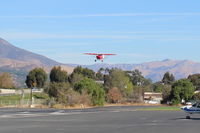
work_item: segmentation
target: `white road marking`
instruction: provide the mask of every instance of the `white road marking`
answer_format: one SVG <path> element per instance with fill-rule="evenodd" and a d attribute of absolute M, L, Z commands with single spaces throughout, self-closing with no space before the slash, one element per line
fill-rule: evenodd
<path fill-rule="evenodd" d="M 111 111 L 105 110 L 101 111 L 85 112 L 66 112 L 63 110 L 59 110 L 54 112 L 48 113 L 38 113 L 25 111 L 23 112 L 19 112 L 11 114 L 0 115 L 0 118 L 18 118 L 33 117 L 45 116 L 56 115 L 71 115 L 86 114 L 100 113 L 105 112 L 116 112 L 114 113 L 123 112 L 130 112 L 135 111 L 137 110 L 127 109 L 118 109 L 116 110 L 109 110 Z"/>

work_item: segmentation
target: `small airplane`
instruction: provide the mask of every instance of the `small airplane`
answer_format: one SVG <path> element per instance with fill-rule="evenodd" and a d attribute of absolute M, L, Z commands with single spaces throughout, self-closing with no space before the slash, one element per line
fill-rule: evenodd
<path fill-rule="evenodd" d="M 190 114 L 200 114 L 200 101 L 195 102 L 194 104 L 181 107 L 181 109 L 187 113 L 186 119 L 190 119 Z"/>
<path fill-rule="evenodd" d="M 108 54 L 94 53 L 85 53 L 83 54 L 91 55 L 95 55 L 96 57 L 95 62 L 99 60 L 99 61 L 103 62 L 104 57 L 105 59 L 105 54 L 106 56 L 109 55 L 117 55 L 115 54 Z"/>

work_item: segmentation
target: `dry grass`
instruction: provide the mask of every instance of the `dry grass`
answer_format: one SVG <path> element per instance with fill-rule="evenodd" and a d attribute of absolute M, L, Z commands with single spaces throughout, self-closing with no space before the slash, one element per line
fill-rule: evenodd
<path fill-rule="evenodd" d="M 95 106 L 84 105 L 82 104 L 77 104 L 70 106 L 70 105 L 56 104 L 52 106 L 52 108 L 61 109 L 80 109 L 91 108 Z"/>

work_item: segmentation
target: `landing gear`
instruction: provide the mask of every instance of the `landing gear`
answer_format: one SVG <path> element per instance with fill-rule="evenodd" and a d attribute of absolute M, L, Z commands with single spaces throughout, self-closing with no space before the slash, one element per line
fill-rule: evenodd
<path fill-rule="evenodd" d="M 97 61 L 96 59 L 95 62 Z"/>
<path fill-rule="evenodd" d="M 189 114 L 187 117 L 186 115 L 186 119 L 190 119 L 190 118 Z"/>

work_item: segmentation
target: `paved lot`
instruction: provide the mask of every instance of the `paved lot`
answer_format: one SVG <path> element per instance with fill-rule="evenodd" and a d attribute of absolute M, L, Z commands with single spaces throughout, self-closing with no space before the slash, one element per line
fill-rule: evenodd
<path fill-rule="evenodd" d="M 178 133 L 199 132 L 200 128 L 200 115 L 192 116 L 192 119 L 188 120 L 185 119 L 185 114 L 180 111 L 136 111 L 135 108 L 144 108 L 142 107 L 111 107 L 107 108 L 98 108 L 82 110 L 67 110 L 45 109 L 0 109 L 0 132 L 3 133 L 58 133 L 113 133 L 174 133 L 174 132 Z"/>

